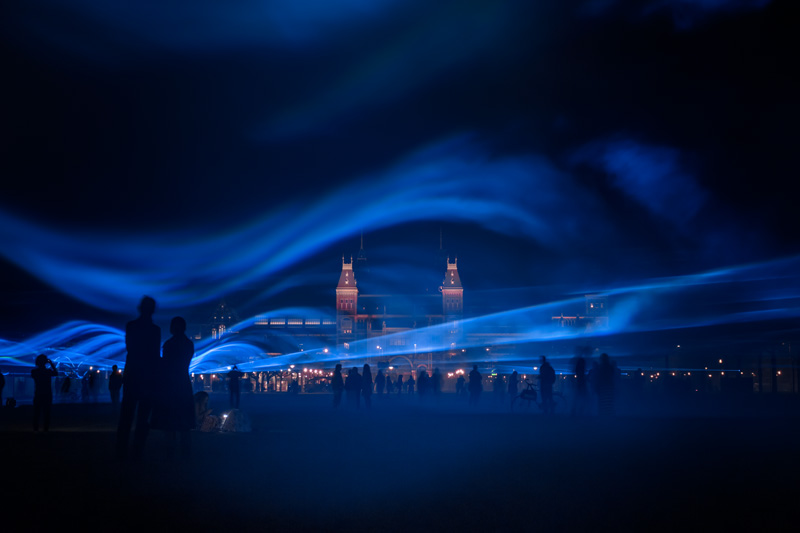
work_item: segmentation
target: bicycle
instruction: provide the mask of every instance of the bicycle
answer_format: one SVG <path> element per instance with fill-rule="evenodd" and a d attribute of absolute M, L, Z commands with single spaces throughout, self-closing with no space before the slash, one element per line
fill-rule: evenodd
<path fill-rule="evenodd" d="M 536 405 L 540 410 L 544 411 L 544 404 L 538 400 L 537 402 L 538 394 L 533 382 L 528 379 L 525 379 L 526 388 L 522 390 L 519 394 L 512 399 L 511 404 L 512 413 L 515 409 L 518 411 L 529 411 L 531 406 L 532 405 Z M 553 412 L 564 400 L 563 393 L 555 391 L 553 393 Z"/>
<path fill-rule="evenodd" d="M 519 394 L 512 399 L 511 404 L 512 413 L 515 410 L 530 410 L 531 404 L 539 405 L 537 401 L 537 392 L 532 381 L 525 379 L 526 388 L 522 390 Z"/>

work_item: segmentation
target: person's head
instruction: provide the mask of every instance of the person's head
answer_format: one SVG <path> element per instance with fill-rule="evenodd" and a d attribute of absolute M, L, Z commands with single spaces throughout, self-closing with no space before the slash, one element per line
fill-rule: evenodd
<path fill-rule="evenodd" d="M 138 309 L 141 316 L 146 317 L 151 317 L 154 313 L 156 304 L 154 299 L 149 296 L 143 296 L 139 304 Z"/>
<path fill-rule="evenodd" d="M 173 335 L 180 335 L 185 333 L 187 327 L 186 320 L 179 316 L 175 317 L 171 320 L 170 327 L 170 333 Z"/>
<path fill-rule="evenodd" d="M 208 402 L 209 396 L 205 391 L 198 391 L 194 396 L 195 403 L 200 405 L 203 406 Z"/>
<path fill-rule="evenodd" d="M 477 371 L 478 369 L 478 365 L 476 364 L 473 365 L 473 370 Z"/>
<path fill-rule="evenodd" d="M 238 371 L 239 370 L 237 365 L 235 363 L 232 368 L 232 370 Z"/>
<path fill-rule="evenodd" d="M 606 364 L 610 364 L 610 362 L 609 357 L 607 353 L 602 353 L 601 356 L 601 364 L 605 365 Z"/>
<path fill-rule="evenodd" d="M 363 368 L 363 372 L 366 373 L 371 373 L 371 372 L 369 364 L 364 364 Z"/>
<path fill-rule="evenodd" d="M 342 369 L 342 365 L 340 364 L 336 364 L 335 367 L 335 371 L 336 371 L 340 372 Z"/>
<path fill-rule="evenodd" d="M 352 367 L 349 373 L 352 376 L 357 375 L 358 373 L 357 367 Z"/>
<path fill-rule="evenodd" d="M 118 366 L 116 365 L 112 365 L 112 373 L 116 373 L 118 370 Z"/>
<path fill-rule="evenodd" d="M 543 354 L 541 357 L 541 362 L 543 365 L 546 361 L 546 358 Z"/>
<path fill-rule="evenodd" d="M 45 354 L 41 354 L 36 357 L 35 361 L 35 365 L 40 368 L 45 366 L 48 360 L 47 356 Z"/>

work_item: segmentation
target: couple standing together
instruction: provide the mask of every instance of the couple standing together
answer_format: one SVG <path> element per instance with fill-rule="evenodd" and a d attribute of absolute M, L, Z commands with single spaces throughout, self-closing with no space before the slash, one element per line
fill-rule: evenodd
<path fill-rule="evenodd" d="M 194 427 L 194 405 L 188 369 L 194 353 L 194 344 L 185 334 L 186 322 L 181 316 L 173 318 L 170 325 L 171 338 L 164 343 L 161 357 L 161 328 L 154 324 L 152 319 L 155 309 L 155 299 L 145 295 L 139 305 L 139 317 L 126 325 L 126 341 L 127 355 L 123 379 L 123 395 L 117 432 L 116 454 L 118 459 L 125 459 L 128 455 L 131 428 L 135 417 L 136 423 L 133 441 L 132 459 L 140 459 L 150 427 L 163 430 L 174 436 L 177 431 L 180 435 L 181 452 L 187 456 L 189 452 L 189 431 Z"/>

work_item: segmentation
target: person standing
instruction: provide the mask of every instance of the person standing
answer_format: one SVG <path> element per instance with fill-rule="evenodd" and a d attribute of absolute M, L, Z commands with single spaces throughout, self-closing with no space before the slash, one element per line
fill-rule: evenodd
<path fill-rule="evenodd" d="M 361 376 L 358 374 L 357 367 L 352 367 L 346 379 L 344 387 L 347 392 L 348 403 L 350 407 L 359 408 L 360 406 L 361 382 Z"/>
<path fill-rule="evenodd" d="M 432 381 L 432 388 L 434 396 L 436 398 L 437 402 L 441 396 L 442 388 L 442 375 L 437 367 L 435 368 L 431 379 Z"/>
<path fill-rule="evenodd" d="M 342 364 L 336 364 L 331 382 L 331 386 L 333 393 L 333 404 L 334 408 L 338 408 L 341 402 L 342 395 L 344 390 L 344 382 L 341 371 L 342 369 Z"/>
<path fill-rule="evenodd" d="M 108 381 L 108 386 L 112 407 L 115 413 L 119 407 L 120 393 L 122 386 L 123 378 L 122 374 L 119 370 L 117 365 L 113 365 Z"/>
<path fill-rule="evenodd" d="M 33 402 L 34 410 L 33 431 L 39 431 L 39 419 L 43 418 L 43 429 L 45 432 L 49 430 L 51 408 L 53 401 L 51 378 L 57 376 L 58 372 L 53 362 L 47 358 L 46 354 L 39 354 L 35 361 L 35 368 L 30 371 L 34 382 L 34 397 Z M 48 363 L 50 368 L 45 368 Z"/>
<path fill-rule="evenodd" d="M 156 375 L 160 358 L 161 330 L 152 320 L 156 303 L 154 299 L 144 295 L 138 307 L 139 317 L 126 324 L 126 344 L 127 352 L 123 382 L 123 394 L 117 434 L 116 454 L 118 459 L 127 458 L 131 427 L 136 416 L 133 451 L 133 459 L 140 459 L 149 430 L 149 420 L 153 405 Z"/>
<path fill-rule="evenodd" d="M 373 390 L 373 381 L 369 364 L 364 364 L 361 379 L 361 388 L 365 406 L 367 409 L 371 408 L 371 397 Z"/>
<path fill-rule="evenodd" d="M 189 376 L 189 366 L 194 355 L 194 344 L 185 334 L 186 322 L 182 317 L 176 317 L 171 320 L 170 331 L 173 336 L 164 343 L 160 374 L 158 399 L 153 411 L 153 428 L 166 431 L 170 438 L 170 455 L 173 449 L 176 432 L 180 435 L 180 451 L 185 458 L 190 453 L 190 431 L 195 425 L 195 411 L 191 380 Z"/>
<path fill-rule="evenodd" d="M 402 394 L 404 385 L 403 382 L 403 374 L 399 374 L 395 384 L 398 394 Z"/>
<path fill-rule="evenodd" d="M 515 369 L 511 375 L 509 379 L 508 386 L 508 396 L 511 402 L 515 399 L 518 393 L 518 388 L 519 378 L 518 373 Z"/>
<path fill-rule="evenodd" d="M 572 416 L 582 416 L 587 412 L 588 396 L 588 390 L 586 372 L 586 360 L 581 356 L 577 356 L 575 363 L 575 393 L 572 408 Z"/>
<path fill-rule="evenodd" d="M 228 383 L 230 398 L 230 407 L 234 410 L 239 408 L 241 392 L 240 379 L 243 375 L 243 374 L 235 364 L 232 369 L 228 374 Z"/>
<path fill-rule="evenodd" d="M 468 392 L 469 390 L 469 404 L 472 406 L 477 406 L 480 395 L 483 389 L 482 384 L 482 377 L 478 369 L 477 364 L 475 364 L 469 375 Z"/>
<path fill-rule="evenodd" d="M 541 356 L 541 363 L 539 371 L 539 383 L 542 399 L 542 408 L 545 414 L 552 414 L 554 411 L 553 388 L 555 381 L 555 372 L 553 368 L 546 359 L 546 356 Z"/>
<path fill-rule="evenodd" d="M 379 370 L 375 378 L 375 383 L 376 393 L 380 395 L 383 394 L 384 389 L 386 384 L 386 380 L 382 370 Z"/>

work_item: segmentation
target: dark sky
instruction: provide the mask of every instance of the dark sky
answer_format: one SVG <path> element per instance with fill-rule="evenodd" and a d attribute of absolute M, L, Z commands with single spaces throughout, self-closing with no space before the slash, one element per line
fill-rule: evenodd
<path fill-rule="evenodd" d="M 207 309 L 223 296 L 238 298 L 244 314 L 297 301 L 327 306 L 342 255 L 357 254 L 362 230 L 375 267 L 382 260 L 400 274 L 429 266 L 443 232 L 446 251 L 458 256 L 463 283 L 475 292 L 519 288 L 532 299 L 787 257 L 800 252 L 800 226 L 791 185 L 797 178 L 798 106 L 796 8 L 791 1 L 698 0 L 513 2 L 380 0 L 243 2 L 234 7 L 209 1 L 180 3 L 140 2 L 124 8 L 93 0 L 4 3 L 0 19 L 3 74 L 0 212 L 0 285 L 5 333 L 31 332 L 69 318 L 122 320 L 142 293 L 153 294 L 168 310 Z"/>

